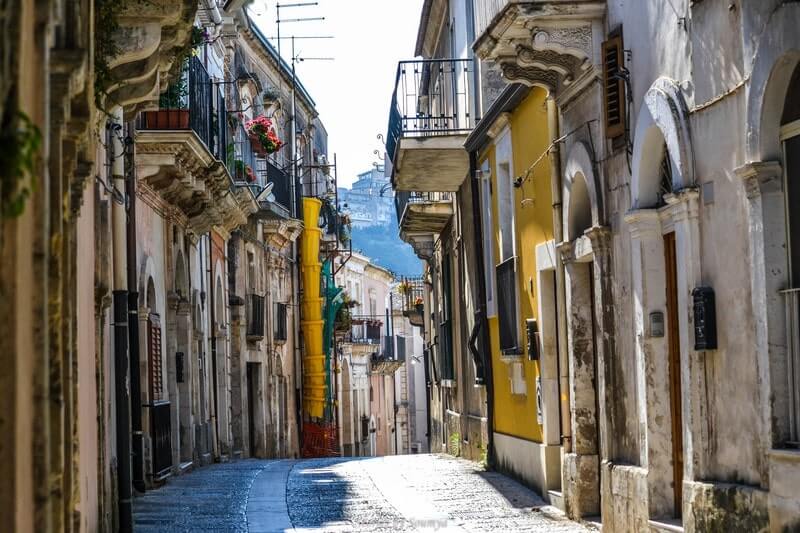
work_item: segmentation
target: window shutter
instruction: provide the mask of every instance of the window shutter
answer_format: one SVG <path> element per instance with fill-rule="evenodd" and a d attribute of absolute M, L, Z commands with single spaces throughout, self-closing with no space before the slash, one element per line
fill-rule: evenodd
<path fill-rule="evenodd" d="M 163 399 L 163 369 L 161 345 L 161 333 L 160 318 L 158 314 L 150 314 L 148 318 L 148 346 L 149 390 L 151 402 L 159 401 Z"/>
<path fill-rule="evenodd" d="M 625 100 L 625 84 L 620 75 L 624 67 L 624 51 L 621 33 L 606 40 L 602 46 L 603 62 L 604 97 L 605 113 L 605 123 L 606 137 L 612 139 L 625 134 L 626 113 Z"/>

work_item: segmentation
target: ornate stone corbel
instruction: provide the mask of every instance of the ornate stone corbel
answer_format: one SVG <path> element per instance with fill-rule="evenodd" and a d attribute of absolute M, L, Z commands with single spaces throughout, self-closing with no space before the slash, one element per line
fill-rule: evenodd
<path fill-rule="evenodd" d="M 783 191 L 783 171 L 780 163 L 776 161 L 767 161 L 765 162 L 749 162 L 742 166 L 735 169 L 734 173 L 743 181 L 748 198 L 750 199 L 767 193 Z"/>

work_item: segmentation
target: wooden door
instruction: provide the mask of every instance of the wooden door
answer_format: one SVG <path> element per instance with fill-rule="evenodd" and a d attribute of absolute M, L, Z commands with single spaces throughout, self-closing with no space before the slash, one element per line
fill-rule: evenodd
<path fill-rule="evenodd" d="M 680 517 L 682 508 L 683 453 L 681 394 L 680 340 L 679 335 L 676 248 L 675 232 L 664 235 L 666 286 L 668 359 L 670 403 L 672 426 L 672 453 L 674 504 L 674 517 Z"/>

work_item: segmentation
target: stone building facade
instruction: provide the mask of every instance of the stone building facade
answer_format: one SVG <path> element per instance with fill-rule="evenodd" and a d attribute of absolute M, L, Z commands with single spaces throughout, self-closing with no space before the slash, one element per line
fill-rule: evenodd
<path fill-rule="evenodd" d="M 542 128 L 550 139 L 527 168 L 512 168 L 506 179 L 522 184 L 548 164 L 549 176 L 535 178 L 550 186 L 551 201 L 532 204 L 553 218 L 552 234 L 541 241 L 521 240 L 522 252 L 539 254 L 553 270 L 554 307 L 536 319 L 554 322 L 556 343 L 545 343 L 540 329 L 530 337 L 557 366 L 559 402 L 543 395 L 544 411 L 556 409 L 560 474 L 552 485 L 526 480 L 573 517 L 598 517 L 609 531 L 688 530 L 795 530 L 798 526 L 797 444 L 798 380 L 793 231 L 798 75 L 797 11 L 795 2 L 682 1 L 678 2 L 564 2 L 475 0 L 464 5 L 432 0 L 423 3 L 418 54 L 443 61 L 440 77 L 455 60 L 473 57 L 458 44 L 458 35 L 469 35 L 467 47 L 475 52 L 473 82 L 481 97 L 459 102 L 461 82 L 451 74 L 453 122 L 426 134 L 425 117 L 436 120 L 438 108 L 405 110 L 399 97 L 391 112 L 388 144 L 397 194 L 401 234 L 430 260 L 426 273 L 433 295 L 425 298 L 426 342 L 440 345 L 449 311 L 436 294 L 454 276 L 439 258 L 453 249 L 487 272 L 496 267 L 481 254 L 481 242 L 465 237 L 464 227 L 487 229 L 461 202 L 480 189 L 455 185 L 480 180 L 483 168 L 463 147 L 463 136 L 481 127 L 515 86 L 544 92 Z M 502 450 L 496 437 L 498 394 L 487 387 L 489 463 L 495 463 Z M 451 407 L 437 413 L 434 377 L 432 423 L 455 416 Z M 532 278 L 519 281 L 518 293 L 541 291 Z M 476 342 L 489 375 L 501 371 Z M 424 35 L 456 37 L 444 50 Z M 470 361 L 466 344 L 455 348 L 455 361 Z M 432 21 L 452 23 L 451 31 L 431 31 Z M 488 292 L 476 292 L 475 310 L 484 308 Z M 454 227 L 462 232 L 450 246 L 447 239 Z M 434 349 L 427 365 L 440 363 Z M 467 112 L 479 121 L 458 121 Z M 436 96 L 435 76 L 428 94 Z"/>
<path fill-rule="evenodd" d="M 5 296 L 0 312 L 10 329 L 1 344 L 3 398 L 0 424 L 10 436 L 0 448 L 3 480 L 0 484 L 0 512 L 13 531 L 131 531 L 130 499 L 189 469 L 241 456 L 295 457 L 298 453 L 297 395 L 301 393 L 296 371 L 299 356 L 293 305 L 299 291 L 293 245 L 300 227 L 294 207 L 293 173 L 286 167 L 293 149 L 302 154 L 301 167 L 325 152 L 326 135 L 308 93 L 296 83 L 299 129 L 290 127 L 291 73 L 268 42 L 254 33 L 241 1 L 220 7 L 214 2 L 30 2 L 23 0 L 2 5 L 2 62 L 0 108 L 3 137 L 0 292 Z M 254 155 L 241 123 L 259 114 L 271 116 L 286 147 L 270 157 Z M 243 67 L 243 58 L 256 64 Z"/>

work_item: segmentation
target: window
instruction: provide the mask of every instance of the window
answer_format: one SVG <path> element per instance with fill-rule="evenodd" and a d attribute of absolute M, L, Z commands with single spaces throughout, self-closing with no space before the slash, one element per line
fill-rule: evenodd
<path fill-rule="evenodd" d="M 482 165 L 481 192 L 483 242 L 483 257 L 485 268 L 486 299 L 487 301 L 487 316 L 491 317 L 497 315 L 497 309 L 495 295 L 496 290 L 495 283 L 495 279 L 492 271 L 495 265 L 494 258 L 494 242 L 493 238 L 494 232 L 493 228 L 491 175 L 488 160 Z"/>
<path fill-rule="evenodd" d="M 499 137 L 496 146 L 496 173 L 497 195 L 497 216 L 499 233 L 498 238 L 499 258 L 501 262 L 513 257 L 516 251 L 515 232 L 515 194 L 512 182 L 513 169 L 512 162 L 511 133 L 507 127 Z"/>
<path fill-rule="evenodd" d="M 256 279 L 255 258 L 253 252 L 249 251 L 247 253 L 247 270 L 248 276 L 247 281 L 249 290 L 252 291 L 256 290 Z"/>
<path fill-rule="evenodd" d="M 148 318 L 148 331 L 147 348 L 148 352 L 149 388 L 150 401 L 153 402 L 163 400 L 163 368 L 161 342 L 161 333 L 160 318 L 158 314 L 151 313 Z"/>
<path fill-rule="evenodd" d="M 518 337 L 519 329 L 517 307 L 516 258 L 511 257 L 497 266 L 496 272 L 498 292 L 498 317 L 500 348 L 504 355 L 516 355 L 522 353 Z"/>
<path fill-rule="evenodd" d="M 622 136 L 625 132 L 626 113 L 625 100 L 625 83 L 622 75 L 624 71 L 624 51 L 621 33 L 611 37 L 602 44 L 603 64 L 603 77 L 605 124 L 606 138 L 611 139 Z"/>
<path fill-rule="evenodd" d="M 800 215 L 796 206 L 800 204 L 800 138 L 800 119 L 784 125 L 781 129 L 781 136 L 783 145 L 785 170 L 784 182 L 786 209 L 787 241 L 790 289 L 783 291 L 786 308 L 788 339 L 787 367 L 789 384 L 788 388 L 789 402 L 789 437 L 786 443 L 800 448 Z"/>
<path fill-rule="evenodd" d="M 442 259 L 442 307 L 439 337 L 439 351 L 441 355 L 441 378 L 450 380 L 454 379 L 454 371 L 452 347 L 452 318 L 451 275 L 450 258 L 448 254 L 445 254 Z"/>
<path fill-rule="evenodd" d="M 276 302 L 274 305 L 273 328 L 273 340 L 278 341 L 286 341 L 288 337 L 287 324 L 287 303 Z"/>
<path fill-rule="evenodd" d="M 264 334 L 265 312 L 265 297 L 254 294 L 248 295 L 247 308 L 247 337 L 258 337 L 263 338 Z"/>

